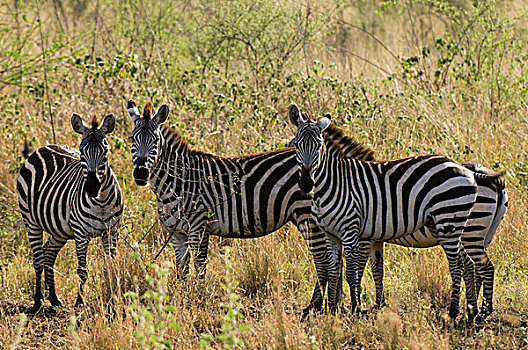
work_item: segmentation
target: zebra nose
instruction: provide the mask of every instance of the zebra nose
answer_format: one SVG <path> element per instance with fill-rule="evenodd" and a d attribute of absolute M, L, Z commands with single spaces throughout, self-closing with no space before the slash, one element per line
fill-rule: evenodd
<path fill-rule="evenodd" d="M 136 159 L 136 167 L 145 167 L 147 162 L 147 157 L 143 156 L 138 156 Z"/>

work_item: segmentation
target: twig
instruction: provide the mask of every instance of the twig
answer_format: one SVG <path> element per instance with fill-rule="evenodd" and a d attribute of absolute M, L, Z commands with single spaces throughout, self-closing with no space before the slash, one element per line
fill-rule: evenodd
<path fill-rule="evenodd" d="M 384 73 L 389 76 L 391 76 L 391 73 L 380 66 L 378 64 L 371 61 L 363 57 L 345 49 L 341 48 L 339 48 L 327 42 L 323 41 L 323 45 L 324 44 L 330 47 L 335 50 L 340 52 L 345 53 L 361 60 L 375 67 Z"/>
<path fill-rule="evenodd" d="M 308 7 L 306 15 L 306 26 L 303 30 L 300 19 L 300 17 L 298 23 L 299 32 L 301 36 L 303 49 L 305 64 L 308 78 L 309 76 L 310 78 L 310 71 L 307 54 L 306 44 L 306 40 L 305 36 L 308 24 L 310 12 L 310 8 Z"/>
<path fill-rule="evenodd" d="M 168 244 L 170 242 L 172 235 L 169 231 L 169 233 L 168 238 L 166 240 L 164 244 L 157 254 L 156 255 L 153 260 L 154 261 L 156 260 Z"/>
<path fill-rule="evenodd" d="M 36 0 L 37 12 L 39 27 L 40 38 L 41 44 L 41 48 L 43 56 L 44 79 L 46 95 L 48 104 L 48 109 L 51 120 L 52 132 L 53 142 L 55 145 L 56 141 L 55 128 L 54 118 L 51 106 L 48 83 L 46 63 L 47 61 L 46 56 L 46 52 L 44 47 L 44 43 L 42 29 L 42 23 L 40 13 L 39 0 Z"/>
<path fill-rule="evenodd" d="M 141 0 L 141 4 L 143 8 L 144 14 L 147 19 L 148 26 L 153 39 L 154 44 L 156 48 L 157 53 L 164 82 L 165 96 L 167 100 L 170 100 L 170 96 L 168 90 L 168 85 L 163 62 L 158 44 L 155 35 L 153 31 L 148 13 L 143 0 Z"/>

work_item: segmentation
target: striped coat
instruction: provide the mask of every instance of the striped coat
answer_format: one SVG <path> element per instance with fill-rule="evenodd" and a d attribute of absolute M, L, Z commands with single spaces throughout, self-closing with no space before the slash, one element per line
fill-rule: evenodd
<path fill-rule="evenodd" d="M 462 262 L 466 265 L 466 276 L 468 299 L 472 308 L 476 309 L 475 289 L 472 283 L 472 262 L 460 245 L 460 236 L 475 202 L 477 190 L 475 178 L 490 180 L 494 177 L 476 174 L 444 157 L 436 156 L 415 157 L 388 162 L 363 162 L 347 157 L 322 137 L 322 132 L 329 124 L 329 117 L 312 123 L 301 115 L 295 106 L 290 106 L 290 118 L 298 129 L 295 141 L 300 176 L 299 185 L 305 193 L 315 188 L 312 211 L 318 225 L 326 231 L 333 234 L 343 245 L 347 262 L 347 278 L 352 292 L 352 309 L 356 307 L 359 300 L 358 275 L 359 240 L 387 241 L 402 238 L 425 226 L 435 233 L 447 256 L 453 281 L 450 315 L 455 318 L 458 313 L 458 298 Z M 336 282 L 338 275 L 333 267 L 329 278 Z M 335 294 L 335 282 L 331 282 L 331 292 Z M 331 303 L 335 303 L 335 299 L 331 294 Z M 339 244 L 333 248 L 340 251 Z"/>
<path fill-rule="evenodd" d="M 81 279 L 76 305 L 82 304 L 82 288 L 87 278 L 86 263 L 87 246 L 91 238 L 102 235 L 103 246 L 106 253 L 114 253 L 118 228 L 123 208 L 122 194 L 116 178 L 107 161 L 108 144 L 105 136 L 114 129 L 115 121 L 112 115 L 106 117 L 101 128 L 94 118 L 91 128 L 84 125 L 80 117 L 74 114 L 72 118 L 73 129 L 83 135 L 79 151 L 65 145 L 51 145 L 43 147 L 32 153 L 22 166 L 17 181 L 17 188 L 19 196 L 19 207 L 28 232 L 29 240 L 33 253 L 33 262 L 36 274 L 36 287 L 34 311 L 38 311 L 42 303 L 41 277 L 44 270 L 50 303 L 54 306 L 63 305 L 56 294 L 54 280 L 54 263 L 60 250 L 69 239 L 74 239 L 78 258 L 78 273 Z M 48 232 L 50 236 L 46 243 L 43 242 L 43 231 Z"/>

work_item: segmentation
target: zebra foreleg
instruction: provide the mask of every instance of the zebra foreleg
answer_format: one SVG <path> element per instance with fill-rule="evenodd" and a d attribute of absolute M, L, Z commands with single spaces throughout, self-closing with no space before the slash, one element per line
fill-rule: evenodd
<path fill-rule="evenodd" d="M 172 241 L 174 248 L 176 258 L 177 270 L 177 276 L 180 278 L 187 276 L 190 261 L 190 257 L 188 245 L 188 237 L 186 234 L 179 232 L 173 232 L 172 235 Z"/>
<path fill-rule="evenodd" d="M 84 304 L 82 296 L 83 292 L 83 287 L 87 279 L 87 252 L 89 240 L 85 238 L 77 238 L 77 236 L 75 240 L 76 246 L 76 251 L 78 259 L 78 266 L 77 273 L 80 279 L 80 282 L 78 294 L 75 304 L 75 308 Z"/>
<path fill-rule="evenodd" d="M 307 307 L 303 309 L 302 319 L 306 318 L 312 309 L 317 312 L 321 311 L 323 308 L 323 301 L 324 295 L 328 282 L 328 273 L 329 259 L 331 259 L 330 254 L 327 248 L 326 236 L 325 232 L 321 230 L 316 226 L 312 226 L 311 230 L 307 228 L 304 225 L 299 227 L 300 230 L 307 244 L 314 261 L 317 277 L 317 279 L 311 301 Z"/>
<path fill-rule="evenodd" d="M 101 239 L 102 239 L 103 249 L 105 253 L 111 257 L 115 256 L 117 241 L 118 232 L 116 228 L 113 228 L 109 230 L 104 232 Z"/>
<path fill-rule="evenodd" d="M 189 236 L 189 245 L 190 251 L 194 261 L 195 273 L 201 278 L 205 277 L 206 271 L 206 262 L 208 251 L 209 235 L 210 234 L 203 229 L 199 229 L 201 230 L 192 232 Z"/>
<path fill-rule="evenodd" d="M 329 250 L 332 258 L 329 260 L 328 269 L 328 301 L 330 312 L 335 313 L 338 307 L 340 299 L 340 295 L 342 292 L 342 252 L 343 248 L 342 244 L 340 240 L 333 236 L 328 235 Z"/>
<path fill-rule="evenodd" d="M 360 299 L 358 281 L 359 259 L 359 245 L 358 236 L 357 232 L 347 232 L 344 237 L 348 237 L 343 240 L 343 244 L 346 262 L 346 278 L 350 288 L 351 298 L 351 310 L 352 314 L 360 312 Z"/>
<path fill-rule="evenodd" d="M 102 238 L 103 249 L 105 253 L 105 275 L 108 288 L 107 292 L 108 298 L 112 302 L 112 297 L 117 289 L 117 273 L 115 273 L 115 267 L 113 259 L 115 255 L 117 240 L 117 227 L 115 227 L 103 233 Z M 107 305 L 110 306 L 110 303 Z"/>
<path fill-rule="evenodd" d="M 31 227 L 27 222 L 26 225 L 28 228 L 28 233 L 29 239 L 33 254 L 33 264 L 35 272 L 36 285 L 35 286 L 34 305 L 32 310 L 34 313 L 38 312 L 42 305 L 44 297 L 42 291 L 42 275 L 44 268 L 44 261 L 43 238 L 43 230 L 37 227 Z"/>
<path fill-rule="evenodd" d="M 59 240 L 54 236 L 52 234 L 44 246 L 44 262 L 45 280 L 46 287 L 48 291 L 48 299 L 53 307 L 62 307 L 62 303 L 56 294 L 55 284 L 54 277 L 54 265 L 58 254 L 60 250 L 66 242 L 66 240 Z"/>

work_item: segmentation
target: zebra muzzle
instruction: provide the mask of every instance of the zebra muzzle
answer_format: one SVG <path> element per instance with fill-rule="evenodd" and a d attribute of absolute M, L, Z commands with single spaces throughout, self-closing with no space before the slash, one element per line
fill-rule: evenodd
<path fill-rule="evenodd" d="M 299 186 L 301 190 L 305 193 L 309 193 L 313 190 L 314 184 L 314 183 L 313 179 L 312 179 L 309 171 L 302 168 L 300 172 L 299 182 Z"/>
<path fill-rule="evenodd" d="M 133 172 L 133 176 L 137 185 L 140 186 L 144 186 L 147 184 L 149 175 L 149 170 L 145 167 L 136 167 Z"/>
<path fill-rule="evenodd" d="M 92 198 L 97 196 L 99 192 L 101 185 L 101 184 L 97 178 L 95 172 L 91 172 L 89 171 L 87 176 L 86 177 L 85 189 L 88 195 L 88 196 Z"/>

